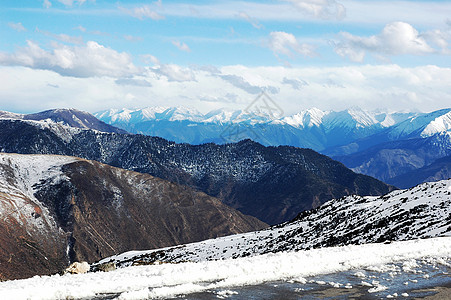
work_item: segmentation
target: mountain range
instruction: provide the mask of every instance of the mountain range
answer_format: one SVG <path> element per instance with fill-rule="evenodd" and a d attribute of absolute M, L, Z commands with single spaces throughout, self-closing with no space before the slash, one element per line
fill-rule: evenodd
<path fill-rule="evenodd" d="M 177 183 L 190 186 L 211 196 L 216 197 L 226 204 L 248 215 L 254 216 L 266 223 L 275 224 L 292 219 L 298 212 L 318 206 L 328 200 L 350 194 L 377 195 L 385 194 L 394 188 L 368 176 L 357 174 L 348 169 L 342 164 L 312 150 L 287 146 L 267 147 L 250 140 L 244 140 L 238 143 L 218 145 L 214 144 L 193 145 L 170 142 L 161 138 L 140 135 L 100 132 L 96 130 L 80 129 L 46 120 L 45 127 L 37 121 L 27 121 L 11 119 L 0 119 L 0 148 L 2 152 L 29 154 L 52 154 L 73 156 L 96 161 L 124 169 L 145 173 Z"/>
<path fill-rule="evenodd" d="M 194 262 L 251 256 L 268 253 L 274 253 L 286 251 L 306 250 L 325 247 L 358 244 L 387 242 L 444 236 L 451 236 L 450 204 L 451 200 L 451 180 L 444 180 L 439 182 L 425 183 L 409 189 L 394 191 L 386 195 L 378 197 L 364 197 L 354 195 L 332 200 L 315 209 L 303 212 L 291 221 L 259 231 L 240 234 L 172 247 L 148 251 L 128 252 L 104 259 L 93 265 L 92 270 L 97 270 L 101 264 L 113 263 L 118 267 L 166 262 L 171 263 L 186 261 Z"/>
<path fill-rule="evenodd" d="M 451 155 L 451 109 L 444 109 L 428 113 L 366 111 L 356 108 L 340 111 L 324 111 L 314 108 L 287 117 L 275 118 L 257 111 L 247 111 L 215 110 L 203 115 L 196 110 L 179 107 L 154 107 L 150 108 L 131 110 L 126 109 L 120 110 L 115 109 L 99 112 L 95 114 L 102 121 L 124 129 L 130 132 L 162 137 L 173 141 L 194 144 L 210 142 L 221 144 L 238 141 L 249 138 L 264 145 L 286 145 L 313 149 L 344 163 L 348 167 L 359 173 L 366 174 L 387 182 L 393 182 L 393 178 L 427 166 L 444 157 Z M 423 182 L 420 176 L 410 181 L 410 186 Z M 443 174 L 447 172 L 437 172 Z"/>
<path fill-rule="evenodd" d="M 191 145 L 139 134 L 130 134 L 92 118 L 87 113 L 71 110 L 53 110 L 31 115 L 0 113 L 0 239 L 0 279 L 20 278 L 57 272 L 70 262 L 86 260 L 92 262 L 130 250 L 146 250 L 179 245 L 227 235 L 253 231 L 284 222 L 267 230 L 249 234 L 250 242 L 235 245 L 235 250 L 216 244 L 199 249 L 199 255 L 208 258 L 237 257 L 261 253 L 345 244 L 435 236 L 449 232 L 449 182 L 425 185 L 410 190 L 391 192 L 394 187 L 371 177 L 355 173 L 339 162 L 312 150 L 289 146 L 266 146 L 248 139 L 236 143 Z M 173 252 L 150 251 L 141 258 L 149 262 L 147 254 L 163 262 L 162 255 L 174 260 Z M 192 253 L 175 252 L 183 260 L 191 259 Z M 227 244 L 235 239 L 223 239 Z M 223 256 L 213 252 L 222 250 Z M 440 135 L 433 135 L 425 138 L 436 138 Z M 246 241 L 246 235 L 239 237 Z"/>
<path fill-rule="evenodd" d="M 149 175 L 116 168 L 96 162 L 73 157 L 49 155 L 25 155 L 0 153 L 0 279 L 10 279 L 57 273 L 73 261 L 83 261 L 94 262 L 104 257 L 132 249 L 141 250 L 170 246 L 265 228 L 266 224 L 252 217 L 244 215 L 215 198 L 187 187 L 175 184 Z"/>

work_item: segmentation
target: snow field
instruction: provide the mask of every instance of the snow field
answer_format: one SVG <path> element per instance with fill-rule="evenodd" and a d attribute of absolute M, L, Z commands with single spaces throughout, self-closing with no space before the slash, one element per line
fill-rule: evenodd
<path fill-rule="evenodd" d="M 356 269 L 383 269 L 385 264 L 405 262 L 406 270 L 414 265 L 413 260 L 420 259 L 435 263 L 448 264 L 451 257 L 451 237 L 440 237 L 436 238 L 397 242 L 389 244 L 369 244 L 317 249 L 304 251 L 275 253 L 243 258 L 201 262 L 193 263 L 167 264 L 129 267 L 106 273 L 93 273 L 74 275 L 35 276 L 29 279 L 4 282 L 0 283 L 0 299 L 36 299 L 87 298 L 105 294 L 115 295 L 120 299 L 135 299 L 168 297 L 213 289 L 259 284 L 264 282 L 280 280 L 293 280 L 305 283 L 305 277 L 351 270 Z"/>

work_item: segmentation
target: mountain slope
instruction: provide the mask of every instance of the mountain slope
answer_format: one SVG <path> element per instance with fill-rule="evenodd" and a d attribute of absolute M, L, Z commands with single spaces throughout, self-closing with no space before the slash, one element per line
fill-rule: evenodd
<path fill-rule="evenodd" d="M 54 109 L 32 114 L 16 114 L 3 111 L 0 111 L 0 119 L 30 120 L 31 121 L 43 121 L 49 126 L 53 125 L 56 126 L 58 125 L 53 123 L 61 123 L 73 128 L 86 129 L 99 130 L 97 131 L 116 133 L 126 133 L 126 131 L 107 124 L 93 116 L 92 114 L 74 109 Z"/>
<path fill-rule="evenodd" d="M 146 264 L 158 261 L 166 262 L 201 261 L 252 256 L 260 254 L 344 245 L 406 240 L 442 236 L 451 236 L 451 180 L 442 181 L 422 184 L 407 190 L 399 190 L 380 197 L 372 197 L 350 196 L 330 201 L 315 209 L 301 213 L 292 221 L 260 231 L 224 237 L 186 245 L 157 250 L 137 252 L 130 252 L 104 259 L 98 263 L 114 262 L 118 267 L 122 267 L 139 264 Z M 92 268 L 97 269 L 98 264 Z"/>
<path fill-rule="evenodd" d="M 239 212 L 223 204 L 219 200 L 185 186 L 181 186 L 149 175 L 128 171 L 91 161 L 70 157 L 46 155 L 34 155 L 0 154 L 0 241 L 0 277 L 11 279 L 58 272 L 71 261 L 85 261 L 92 262 L 106 256 L 132 249 L 157 248 L 263 228 L 267 225 L 252 217 L 245 216 Z"/>
<path fill-rule="evenodd" d="M 254 216 L 267 223 L 276 224 L 293 218 L 298 212 L 318 206 L 328 200 L 351 194 L 380 195 L 390 191 L 392 187 L 370 177 L 356 174 L 341 164 L 311 150 L 284 146 L 276 147 L 265 147 L 257 143 L 247 140 L 239 143 L 222 145 L 208 144 L 199 145 L 177 144 L 160 138 L 137 135 L 112 134 L 83 130 L 72 136 L 71 140 L 65 141 L 48 129 L 38 129 L 30 124 L 24 124 L 19 121 L 2 120 L 0 124 L 0 149 L 5 152 L 61 154 L 91 159 L 117 167 L 145 173 L 195 188 L 220 199 L 226 204 L 241 211 L 245 214 Z"/>
<path fill-rule="evenodd" d="M 424 182 L 431 181 L 435 181 L 447 179 L 451 178 L 451 156 L 447 156 L 437 160 L 430 164 L 422 168 L 414 170 L 404 174 L 391 178 L 388 182 L 399 187 L 403 188 L 407 188 L 418 184 Z"/>

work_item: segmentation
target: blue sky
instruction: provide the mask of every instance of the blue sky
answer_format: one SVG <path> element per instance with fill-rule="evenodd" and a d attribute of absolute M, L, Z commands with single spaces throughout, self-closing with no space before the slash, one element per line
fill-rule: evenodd
<path fill-rule="evenodd" d="M 222 107 L 241 110 L 264 89 L 289 114 L 312 107 L 337 110 L 357 106 L 367 109 L 408 110 L 428 111 L 451 106 L 451 1 L 289 0 L 257 1 L 138 1 L 70 0 L 1 0 L 0 5 L 0 81 L 0 109 L 18 112 L 30 112 L 59 107 L 72 107 L 93 112 L 109 108 L 183 105 L 205 111 Z"/>

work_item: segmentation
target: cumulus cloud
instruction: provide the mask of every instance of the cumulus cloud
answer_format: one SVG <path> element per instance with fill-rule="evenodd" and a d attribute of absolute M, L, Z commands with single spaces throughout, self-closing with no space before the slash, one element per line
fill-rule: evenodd
<path fill-rule="evenodd" d="M 303 12 L 307 14 L 312 15 L 317 18 L 326 19 L 343 19 L 346 15 L 346 10 L 345 6 L 341 4 L 334 0 L 283 0 L 283 1 L 291 3 L 294 7 Z"/>
<path fill-rule="evenodd" d="M 263 28 L 263 25 L 261 24 L 256 20 L 248 15 L 247 13 L 243 12 L 239 12 L 237 16 L 240 18 L 245 20 L 251 24 L 254 28 L 259 29 Z"/>
<path fill-rule="evenodd" d="M 366 52 L 376 53 L 378 55 L 386 56 L 407 54 L 418 55 L 430 54 L 437 51 L 427 43 L 425 37 L 431 39 L 438 36 L 431 33 L 429 37 L 419 34 L 419 32 L 409 24 L 404 22 L 394 22 L 386 25 L 380 34 L 367 37 L 356 36 L 346 32 L 340 33 L 341 41 L 335 45 L 335 52 L 341 56 L 346 57 L 353 61 L 359 62 L 363 62 Z M 443 44 L 443 40 L 439 39 L 435 40 Z"/>
<path fill-rule="evenodd" d="M 11 28 L 19 32 L 27 31 L 26 30 L 26 29 L 22 24 L 21 22 L 17 23 L 10 22 L 9 21 L 8 26 Z"/>
<path fill-rule="evenodd" d="M 144 6 L 132 8 L 133 9 L 121 8 L 120 8 L 123 12 L 133 17 L 143 20 L 147 18 L 149 18 L 153 20 L 161 20 L 166 18 L 164 16 L 159 14 L 148 5 L 144 5 Z"/>
<path fill-rule="evenodd" d="M 271 32 L 268 45 L 277 58 L 280 54 L 293 58 L 297 53 L 302 55 L 312 57 L 317 55 L 313 46 L 305 43 L 300 43 L 293 34 L 284 32 Z"/>
<path fill-rule="evenodd" d="M 178 41 L 172 41 L 172 44 L 178 48 L 180 50 L 186 52 L 190 52 L 191 50 L 188 45 L 182 42 Z"/>
<path fill-rule="evenodd" d="M 162 75 L 166 77 L 169 81 L 177 82 L 194 81 L 196 80 L 194 73 L 191 69 L 187 68 L 184 68 L 178 65 L 172 64 L 163 64 L 156 67 L 152 68 L 153 72 L 158 75 Z"/>
<path fill-rule="evenodd" d="M 0 65 L 17 66 L 23 66 L 37 69 L 50 70 L 58 73 L 64 76 L 81 77 L 107 76 L 118 77 L 136 74 L 140 71 L 133 63 L 130 55 L 124 52 L 120 53 L 112 49 L 103 46 L 93 41 L 89 41 L 85 44 L 81 46 L 70 46 L 58 44 L 53 44 L 53 49 L 49 51 L 41 48 L 39 45 L 31 41 L 27 41 L 28 45 L 11 54 L 5 53 L 0 53 Z"/>

